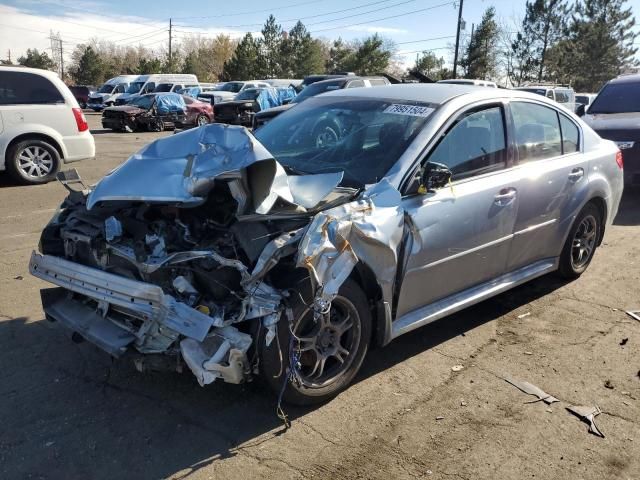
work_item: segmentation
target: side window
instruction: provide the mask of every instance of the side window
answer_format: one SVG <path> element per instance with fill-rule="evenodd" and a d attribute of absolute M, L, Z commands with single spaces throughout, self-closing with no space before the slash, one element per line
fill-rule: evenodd
<path fill-rule="evenodd" d="M 64 99 L 56 87 L 47 79 L 41 76 L 30 73 L 20 72 L 6 72 L 0 72 L 0 105 L 21 104 L 51 104 L 64 103 Z"/>
<path fill-rule="evenodd" d="M 457 180 L 498 170 L 503 169 L 506 163 L 506 147 L 503 112 L 501 107 L 494 107 L 472 112 L 462 115 L 443 137 L 429 156 L 428 161 L 446 165 L 453 173 L 452 179 Z"/>
<path fill-rule="evenodd" d="M 383 86 L 388 84 L 384 81 L 384 80 L 380 79 L 369 79 L 371 86 Z"/>
<path fill-rule="evenodd" d="M 148 93 L 152 92 L 155 88 L 155 86 L 156 86 L 154 82 L 148 82 L 144 88 L 143 93 Z"/>
<path fill-rule="evenodd" d="M 113 93 L 116 94 L 120 94 L 125 92 L 125 84 L 118 84 Z"/>
<path fill-rule="evenodd" d="M 563 154 L 573 153 L 579 151 L 579 129 L 573 122 L 563 115 L 560 115 L 560 124 L 561 128 L 562 140 Z"/>
<path fill-rule="evenodd" d="M 558 115 L 555 110 L 538 104 L 522 102 L 511 102 L 511 109 L 515 130 L 515 136 L 519 159 L 521 163 L 551 158 L 562 154 L 561 137 Z"/>
<path fill-rule="evenodd" d="M 364 87 L 365 85 L 363 80 L 355 80 L 351 82 L 350 81 L 347 87 L 348 88 L 353 88 Z"/>
<path fill-rule="evenodd" d="M 564 91 L 556 91 L 556 101 L 560 103 L 568 103 L 569 101 L 569 97 L 568 92 Z"/>

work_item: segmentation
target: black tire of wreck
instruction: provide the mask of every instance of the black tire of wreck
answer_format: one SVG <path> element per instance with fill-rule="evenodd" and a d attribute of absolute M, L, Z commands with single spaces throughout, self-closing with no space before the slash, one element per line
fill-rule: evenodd
<path fill-rule="evenodd" d="M 594 203 L 587 203 L 577 216 L 568 235 L 560 257 L 558 270 L 557 273 L 563 278 L 571 280 L 580 277 L 589 266 L 598 247 L 598 241 L 603 232 L 602 217 L 601 213 Z M 586 262 L 578 268 L 575 268 L 572 261 L 572 253 L 573 241 L 577 230 L 584 219 L 589 216 L 593 216 L 596 221 L 597 236 L 595 244 Z"/>
<path fill-rule="evenodd" d="M 357 283 L 349 279 L 341 286 L 338 295 L 352 304 L 358 314 L 360 325 L 360 339 L 357 350 L 349 367 L 337 379 L 326 386 L 310 388 L 288 380 L 283 395 L 283 400 L 287 403 L 297 405 L 312 405 L 324 402 L 334 397 L 347 388 L 361 367 L 369 347 L 371 335 L 372 323 L 371 312 L 365 295 Z M 262 378 L 278 396 L 281 392 L 289 367 L 290 332 L 286 315 L 283 314 L 277 327 L 277 336 L 267 348 L 265 341 L 265 329 L 261 328 L 261 333 L 258 339 L 260 355 L 260 370 Z M 309 288 L 301 288 L 300 295 L 292 291 L 290 305 L 295 323 L 306 308 L 305 301 L 308 305 L 312 299 Z"/>
<path fill-rule="evenodd" d="M 47 142 L 37 139 L 27 139 L 13 145 L 7 150 L 6 161 L 6 166 L 7 172 L 14 181 L 21 184 L 43 184 L 54 180 L 61 164 L 60 156 L 56 148 Z M 19 155 L 27 147 L 39 147 L 47 151 L 51 157 L 53 164 L 52 168 L 48 175 L 41 177 L 32 177 L 25 175 L 19 166 Z"/>

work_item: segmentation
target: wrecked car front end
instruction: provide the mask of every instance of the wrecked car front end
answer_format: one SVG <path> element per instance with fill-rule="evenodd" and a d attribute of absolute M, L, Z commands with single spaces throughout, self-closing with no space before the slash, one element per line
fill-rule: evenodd
<path fill-rule="evenodd" d="M 42 290 L 43 306 L 47 319 L 55 320 L 116 358 L 131 350 L 144 355 L 160 354 L 169 356 L 177 367 L 183 360 L 202 386 L 220 378 L 229 383 L 239 383 L 249 379 L 258 367 L 249 361 L 250 349 L 256 349 L 259 337 L 266 346 L 272 343 L 281 318 L 286 322 L 291 283 L 296 271 L 311 275 L 319 308 L 327 309 L 340 284 L 357 264 L 358 237 L 367 238 L 366 228 L 359 231 L 357 218 L 366 218 L 375 208 L 372 198 L 356 198 L 357 190 L 340 186 L 342 172 L 289 177 L 263 146 L 242 127 L 211 125 L 154 141 L 109 174 L 92 189 L 74 190 L 74 182 L 63 182 L 70 192 L 60 209 L 43 232 L 39 251 L 32 254 L 29 272 L 57 287 Z M 392 211 L 389 221 L 402 223 L 402 216 Z"/>

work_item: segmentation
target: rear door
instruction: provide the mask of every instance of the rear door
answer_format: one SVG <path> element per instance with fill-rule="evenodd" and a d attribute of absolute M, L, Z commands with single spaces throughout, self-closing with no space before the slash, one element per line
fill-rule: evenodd
<path fill-rule="evenodd" d="M 576 124 L 567 116 L 555 109 L 538 103 L 523 100 L 510 102 L 509 106 L 513 120 L 514 133 L 518 159 L 515 169 L 518 173 L 517 187 L 519 199 L 519 206 L 514 229 L 514 237 L 507 267 L 510 271 L 542 259 L 557 256 L 563 244 L 562 234 L 572 220 L 573 211 L 580 194 L 585 191 L 587 167 L 580 149 L 580 131 Z"/>
<path fill-rule="evenodd" d="M 517 209 L 518 198 L 514 186 L 513 170 L 509 169 L 512 151 L 507 143 L 505 106 L 493 103 L 473 108 L 457 116 L 424 161 L 441 163 L 448 166 L 453 173 L 451 185 L 425 194 L 419 193 L 403 197 L 403 207 L 407 213 L 411 232 L 405 255 L 404 275 L 397 304 L 396 318 L 438 300 L 501 275 L 505 270 Z"/>

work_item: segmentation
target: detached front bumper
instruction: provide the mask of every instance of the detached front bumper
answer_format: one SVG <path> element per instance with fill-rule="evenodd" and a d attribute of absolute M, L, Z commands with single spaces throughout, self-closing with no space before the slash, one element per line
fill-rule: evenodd
<path fill-rule="evenodd" d="M 29 266 L 31 274 L 64 289 L 49 289 L 43 291 L 43 308 L 48 318 L 59 322 L 114 356 L 120 356 L 132 342 L 141 353 L 161 353 L 181 335 L 202 342 L 213 325 L 221 325 L 221 319 L 208 316 L 164 293 L 159 286 L 130 279 L 79 264 L 57 257 L 33 252 Z"/>

